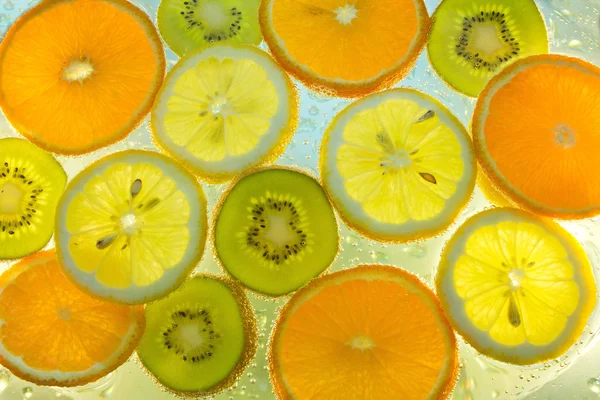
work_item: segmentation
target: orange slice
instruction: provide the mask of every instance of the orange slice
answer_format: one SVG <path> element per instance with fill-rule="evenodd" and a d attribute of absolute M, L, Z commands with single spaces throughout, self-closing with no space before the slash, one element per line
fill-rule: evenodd
<path fill-rule="evenodd" d="M 265 40 L 278 62 L 289 72 L 311 88 L 346 97 L 356 97 L 391 86 L 406 75 L 424 45 L 429 28 L 430 20 L 423 0 L 380 0 L 376 1 L 358 0 L 351 2 L 344 0 L 263 0 L 260 10 L 260 24 Z"/>
<path fill-rule="evenodd" d="M 273 334 L 270 351 L 270 372 L 275 391 L 279 399 L 443 399 L 448 396 L 456 381 L 458 370 L 456 338 L 434 294 L 415 276 L 398 268 L 372 264 L 338 272 L 317 279 L 296 293 L 283 308 Z"/>
<path fill-rule="evenodd" d="M 40 385 L 63 386 L 77 386 L 93 381 L 109 373 L 128 359 L 143 334 L 145 323 L 144 311 L 141 306 L 132 307 L 114 304 L 95 299 L 77 289 L 62 273 L 54 251 L 47 251 L 25 258 L 0 276 L 0 363 L 18 377 Z"/>
<path fill-rule="evenodd" d="M 600 213 L 600 176 L 595 173 L 598 169 L 598 159 L 597 150 L 600 146 L 600 137 L 597 133 L 599 107 L 597 100 L 600 96 L 600 68 L 578 59 L 555 55 L 539 55 L 520 60 L 504 70 L 489 83 L 477 102 L 472 125 L 476 153 L 483 170 L 492 183 L 512 203 L 532 212 L 557 218 L 574 219 L 590 217 Z"/>
<path fill-rule="evenodd" d="M 125 0 L 56 0 L 42 2 L 21 16 L 7 33 L 0 46 L 0 105 L 7 118 L 20 133 L 44 149 L 62 154 L 79 154 L 91 151 L 122 139 L 133 130 L 147 113 L 162 82 L 165 69 L 165 60 L 161 42 L 154 26 L 146 14 Z"/>

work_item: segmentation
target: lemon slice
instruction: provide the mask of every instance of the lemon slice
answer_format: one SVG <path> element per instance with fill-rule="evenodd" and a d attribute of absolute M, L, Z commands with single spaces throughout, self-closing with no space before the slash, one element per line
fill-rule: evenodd
<path fill-rule="evenodd" d="M 224 182 L 247 168 L 273 161 L 282 153 L 294 132 L 297 123 L 298 103 L 296 90 L 290 79 L 268 54 L 252 46 L 228 44 L 215 44 L 202 51 L 190 52 L 176 64 L 167 76 L 151 114 L 151 124 L 154 137 L 160 147 L 195 171 L 200 177 L 209 182 Z"/>
<path fill-rule="evenodd" d="M 457 119 L 442 105 L 433 98 L 412 89 L 394 89 L 368 96 L 352 104 L 335 117 L 325 135 L 321 151 L 320 165 L 322 181 L 346 223 L 366 236 L 383 241 L 401 242 L 435 235 L 449 226 L 470 197 L 475 184 L 476 166 L 472 145 L 467 132 Z"/>
<path fill-rule="evenodd" d="M 596 286 L 590 264 L 583 249 L 573 237 L 555 222 L 512 208 L 499 208 L 477 214 L 464 223 L 449 242 L 443 253 L 436 279 L 437 292 L 453 326 L 478 351 L 498 360 L 521 365 L 528 365 L 558 357 L 564 353 L 581 335 L 596 303 Z"/>
<path fill-rule="evenodd" d="M 201 258 L 204 250 L 207 226 L 207 210 L 206 201 L 201 187 L 193 176 L 171 159 L 158 153 L 132 150 L 113 154 L 98 161 L 81 172 L 68 186 L 59 204 L 57 215 L 56 240 L 59 259 L 67 273 L 85 290 L 95 295 L 117 302 L 132 304 L 144 303 L 163 296 L 177 287 Z"/>

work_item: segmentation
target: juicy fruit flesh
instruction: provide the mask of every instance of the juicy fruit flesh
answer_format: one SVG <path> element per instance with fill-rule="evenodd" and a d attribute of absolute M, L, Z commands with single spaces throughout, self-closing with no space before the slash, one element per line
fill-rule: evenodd
<path fill-rule="evenodd" d="M 86 152 L 120 138 L 141 118 L 144 108 L 148 108 L 151 96 L 157 89 L 164 67 L 164 59 L 158 38 L 149 21 L 143 20 L 134 11 L 118 2 L 94 0 L 49 2 L 37 7 L 39 11 L 27 16 L 13 33 L 9 34 L 2 49 L 0 84 L 2 106 L 8 118 L 20 132 L 47 148 L 66 153 Z"/>
<path fill-rule="evenodd" d="M 0 215 L 5 214 L 12 215 L 16 213 L 21 209 L 24 193 L 22 189 L 18 186 L 10 182 L 8 182 L 0 185 Z"/>
<path fill-rule="evenodd" d="M 539 346 L 549 344 L 559 336 L 566 326 L 569 318 L 576 310 L 580 300 L 578 283 L 575 279 L 574 270 L 566 249 L 555 237 L 538 225 L 532 223 L 505 221 L 497 224 L 484 226 L 472 232 L 466 243 L 464 252 L 457 261 L 454 271 L 454 283 L 457 293 L 464 301 L 464 306 L 468 317 L 476 327 L 489 333 L 490 337 L 502 345 L 515 346 L 526 342 Z"/>
<path fill-rule="evenodd" d="M 244 285 L 263 294 L 277 296 L 296 290 L 329 266 L 338 252 L 338 230 L 333 210 L 321 186 L 312 178 L 296 171 L 283 169 L 268 169 L 247 175 L 234 184 L 219 210 L 215 228 L 215 250 L 224 268 Z"/>
<path fill-rule="evenodd" d="M 140 309 L 110 303 L 97 300 L 83 293 L 64 277 L 54 253 L 47 252 L 24 260 L 19 264 L 12 267 L 4 274 L 15 274 L 4 285 L 0 293 L 0 338 L 4 351 L 15 357 L 20 357 L 26 366 L 42 373 L 56 371 L 67 373 L 83 372 L 102 363 L 114 363 L 126 351 L 132 352 L 135 345 L 129 346 L 125 345 L 135 337 L 136 329 L 141 328 Z M 31 372 L 21 372 L 32 374 L 32 379 L 40 378 Z"/>
<path fill-rule="evenodd" d="M 508 83 L 500 87 L 478 107 L 480 113 L 484 106 L 488 111 L 487 116 L 475 130 L 475 135 L 483 140 L 483 159 L 493 161 L 495 171 L 489 175 L 496 175 L 505 185 L 518 191 L 519 200 L 526 199 L 533 207 L 565 213 L 597 209 L 600 204 L 600 181 L 593 172 L 597 170 L 597 156 L 594 150 L 600 146 L 600 138 L 596 133 L 598 106 L 595 101 L 600 94 L 600 73 L 590 65 L 580 65 L 563 57 L 564 63 L 542 59 L 529 65 L 525 64 L 509 77 Z M 537 99 L 532 102 L 526 99 Z"/>
<path fill-rule="evenodd" d="M 290 58 L 296 63 L 318 75 L 326 78 L 356 81 L 371 79 L 396 65 L 406 57 L 418 36 L 423 22 L 419 20 L 419 11 L 413 0 L 386 0 L 375 2 L 357 1 L 350 5 L 346 0 L 319 1 L 271 0 L 270 12 L 274 30 Z"/>
<path fill-rule="evenodd" d="M 444 0 L 434 14 L 434 23 L 428 45 L 429 56 L 434 67 L 441 77 L 458 90 L 470 96 L 477 96 L 489 80 L 503 68 L 518 59 L 534 54 L 547 53 L 548 49 L 547 33 L 543 20 L 533 0 L 503 0 L 492 2 L 485 0 Z"/>
<path fill-rule="evenodd" d="M 456 192 L 457 184 L 463 177 L 465 168 L 460 143 L 451 129 L 442 123 L 435 113 L 409 100 L 388 100 L 373 108 L 359 112 L 348 122 L 343 131 L 344 142 L 337 151 L 337 167 L 344 180 L 346 190 L 353 200 L 359 202 L 366 213 L 377 221 L 394 224 L 402 224 L 412 220 L 419 221 L 433 219 L 444 210 L 446 202 Z"/>
<path fill-rule="evenodd" d="M 167 297 L 149 305 L 146 312 L 148 327 L 137 350 L 143 364 L 165 385 L 172 390 L 183 392 L 207 392 L 226 381 L 236 368 L 246 352 L 251 352 L 249 341 L 252 332 L 246 331 L 246 323 L 250 323 L 253 315 L 248 315 L 240 302 L 247 301 L 236 297 L 240 293 L 234 294 L 227 285 L 209 277 L 196 277 L 189 280 L 178 290 L 172 293 Z"/>
<path fill-rule="evenodd" d="M 174 179 L 164 174 L 158 167 L 145 163 L 130 164 L 117 162 L 103 173 L 92 178 L 86 183 L 83 191 L 75 196 L 68 209 L 66 225 L 69 233 L 69 251 L 78 267 L 85 272 L 95 272 L 97 280 L 108 287 L 125 288 L 133 285 L 147 286 L 159 280 L 167 270 L 177 266 L 185 254 L 190 237 L 188 226 L 190 215 L 190 204 L 184 193 L 178 189 Z"/>
<path fill-rule="evenodd" d="M 165 134 L 179 147 L 194 157 L 207 162 L 217 162 L 229 157 L 243 156 L 255 148 L 263 136 L 269 132 L 271 120 L 277 112 L 279 105 L 279 97 L 276 89 L 263 67 L 253 60 L 210 57 L 199 62 L 196 67 L 184 72 L 173 85 L 173 93 L 169 98 L 164 123 Z"/>
<path fill-rule="evenodd" d="M 309 287 L 292 298 L 293 306 L 284 311 L 276 331 L 272 349 L 275 362 L 272 371 L 281 388 L 291 398 L 399 398 L 443 398 L 445 386 L 451 381 L 456 367 L 456 346 L 454 337 L 438 306 L 432 300 L 423 285 L 414 280 L 404 278 L 405 272 L 380 272 L 382 267 L 369 266 L 347 271 L 347 277 L 331 278 L 326 284 L 314 283 L 315 287 Z M 279 389 L 278 395 L 287 398 Z"/>

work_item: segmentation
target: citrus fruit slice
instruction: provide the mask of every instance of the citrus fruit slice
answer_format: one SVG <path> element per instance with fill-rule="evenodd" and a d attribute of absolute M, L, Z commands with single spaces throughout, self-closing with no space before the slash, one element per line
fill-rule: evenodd
<path fill-rule="evenodd" d="M 555 55 L 539 55 L 517 61 L 494 78 L 482 93 L 477 103 L 472 124 L 476 153 L 482 167 L 490 179 L 507 197 L 521 208 L 543 215 L 566 219 L 586 218 L 600 213 L 600 177 L 593 173 L 598 169 L 598 159 L 595 149 L 600 148 L 600 137 L 597 133 L 597 123 L 593 106 L 600 95 L 600 68 L 578 59 Z"/>
<path fill-rule="evenodd" d="M 19 132 L 40 147 L 56 153 L 77 154 L 88 152 L 122 139 L 137 126 L 149 110 L 162 81 L 165 68 L 165 60 L 161 42 L 154 26 L 146 14 L 125 0 L 57 0 L 42 2 L 22 15 L 10 28 L 0 44 L 0 105 L 6 117 Z"/>
<path fill-rule="evenodd" d="M 296 90 L 290 79 L 268 54 L 252 46 L 227 44 L 213 44 L 204 51 L 189 53 L 178 62 L 169 73 L 152 111 L 151 125 L 154 137 L 160 147 L 195 171 L 203 179 L 210 182 L 226 181 L 247 168 L 275 160 L 284 150 L 295 130 L 297 124 L 298 102 Z"/>
<path fill-rule="evenodd" d="M 258 10 L 261 0 L 225 0 L 199 1 L 161 0 L 157 14 L 157 22 L 160 33 L 163 39 L 174 52 L 181 56 L 190 51 L 204 48 L 211 43 L 224 41 L 236 43 L 244 43 L 258 45 L 262 40 L 258 19 Z"/>
<path fill-rule="evenodd" d="M 146 308 L 147 328 L 136 350 L 143 364 L 165 388 L 183 397 L 204 396 L 215 394 L 233 385 L 247 367 L 257 351 L 258 335 L 256 321 L 250 301 L 241 286 L 230 279 L 209 275 L 197 275 L 188 280 L 178 289 L 165 298 L 149 304 Z"/>
<path fill-rule="evenodd" d="M 431 97 L 411 89 L 394 89 L 368 96 L 350 105 L 335 117 L 326 132 L 321 149 L 320 168 L 322 181 L 340 214 L 349 226 L 371 238 L 382 241 L 401 242 L 433 236 L 448 227 L 469 199 L 474 187 L 477 168 L 470 138 L 462 125 L 444 106 Z"/>
<path fill-rule="evenodd" d="M 214 248 L 218 259 L 226 271 L 248 288 L 269 296 L 280 296 L 296 290 L 327 269 L 337 256 L 340 246 L 337 221 L 332 206 L 320 184 L 311 176 L 294 169 L 276 167 L 257 171 L 251 170 L 239 178 L 224 194 L 215 211 L 215 220 L 213 232 Z"/>
<path fill-rule="evenodd" d="M 457 90 L 469 96 L 477 97 L 489 80 L 503 68 L 517 60 L 531 55 L 548 53 L 547 30 L 542 16 L 533 0 L 443 0 L 433 14 L 433 22 L 428 41 L 428 53 L 432 66 L 444 81 Z"/>
<path fill-rule="evenodd" d="M 51 155 L 23 139 L 11 138 L 0 139 L 0 259 L 10 259 L 19 258 L 39 250 L 45 246 L 51 238 L 54 231 L 54 220 L 56 207 L 66 184 L 67 176 L 63 168 Z"/>
<path fill-rule="evenodd" d="M 420 0 L 382 0 L 374 2 L 363 1 L 349 2 L 345 0 L 264 0 L 261 4 L 259 19 L 264 38 L 275 58 L 288 71 L 310 88 L 345 97 L 358 97 L 393 85 L 407 74 L 425 43 L 430 21 L 424 2 Z"/>
<path fill-rule="evenodd" d="M 59 258 L 67 273 L 84 289 L 95 295 L 118 302 L 134 304 L 145 303 L 163 296 L 180 285 L 201 258 L 204 250 L 207 226 L 207 207 L 202 188 L 190 173 L 171 159 L 158 153 L 132 150 L 113 154 L 98 161 L 81 172 L 68 186 L 59 204 L 57 215 L 56 240 Z"/>
<path fill-rule="evenodd" d="M 443 252 L 436 278 L 437 293 L 452 325 L 478 351 L 497 360 L 520 365 L 529 365 L 561 356 L 581 335 L 596 303 L 596 286 L 590 264 L 584 251 L 575 239 L 565 230 L 554 222 L 514 208 L 497 208 L 480 213 L 467 220 L 451 238 Z"/>
<path fill-rule="evenodd" d="M 47 251 L 25 258 L 0 275 L 0 363 L 18 377 L 39 385 L 62 386 L 77 386 L 94 381 L 110 372 L 127 360 L 134 350 L 143 333 L 145 324 L 144 309 L 140 306 L 119 305 L 96 299 L 79 290 L 62 272 L 54 251 Z"/>
<path fill-rule="evenodd" d="M 279 399 L 429 399 L 446 399 L 455 384 L 459 369 L 456 338 L 434 294 L 416 277 L 398 268 L 378 265 L 361 266 L 327 275 L 313 281 L 295 294 L 282 310 L 273 333 L 269 355 L 271 379 Z"/>

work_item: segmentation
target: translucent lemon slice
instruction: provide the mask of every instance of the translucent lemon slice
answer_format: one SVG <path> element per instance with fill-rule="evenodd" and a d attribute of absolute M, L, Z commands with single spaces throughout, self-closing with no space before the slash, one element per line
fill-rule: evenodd
<path fill-rule="evenodd" d="M 552 221 L 513 208 L 499 208 L 477 214 L 460 227 L 444 251 L 436 279 L 438 295 L 454 327 L 474 347 L 482 353 L 499 360 L 521 365 L 533 364 L 560 356 L 579 338 L 596 304 L 596 286 L 590 264 L 581 246 L 567 231 Z"/>
<path fill-rule="evenodd" d="M 57 216 L 56 240 L 59 259 L 68 274 L 83 288 L 92 294 L 118 302 L 129 303 L 143 303 L 161 297 L 177 287 L 201 258 L 204 249 L 207 226 L 206 201 L 202 190 L 195 178 L 183 168 L 169 158 L 154 152 L 134 151 L 125 151 L 108 156 L 88 167 L 70 183 L 59 205 Z"/>
<path fill-rule="evenodd" d="M 252 46 L 227 44 L 215 44 L 203 51 L 190 52 L 174 66 L 167 77 L 152 111 L 151 125 L 154 137 L 160 147 L 195 171 L 203 179 L 210 182 L 222 182 L 250 167 L 275 160 L 284 150 L 296 127 L 298 102 L 296 90 L 290 79 L 268 54 Z"/>
<path fill-rule="evenodd" d="M 471 141 L 464 127 L 447 109 L 433 98 L 412 89 L 394 89 L 368 96 L 352 104 L 336 116 L 326 132 L 321 150 L 320 168 L 323 183 L 346 223 L 363 234 L 377 240 L 399 242 L 435 235 L 450 225 L 472 194 L 477 170 Z"/>

